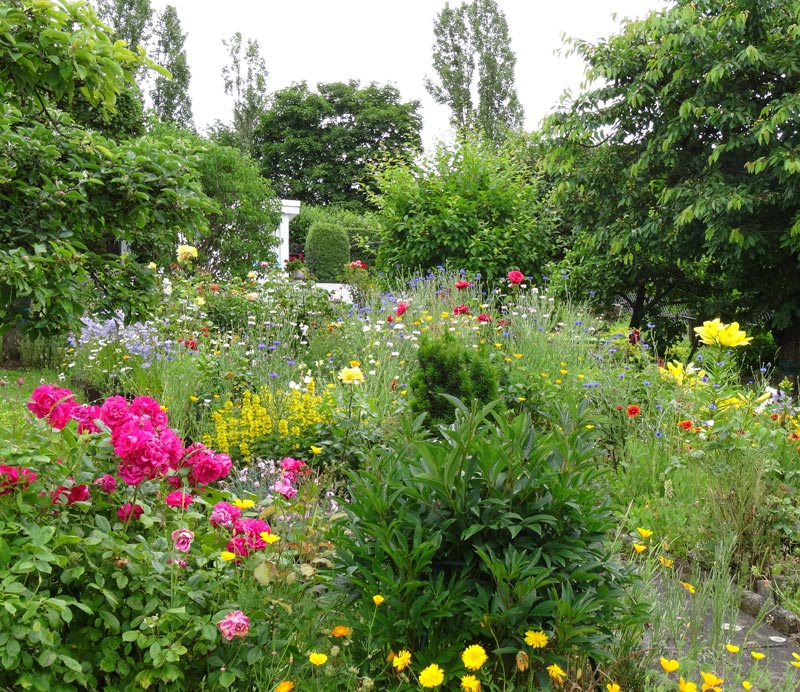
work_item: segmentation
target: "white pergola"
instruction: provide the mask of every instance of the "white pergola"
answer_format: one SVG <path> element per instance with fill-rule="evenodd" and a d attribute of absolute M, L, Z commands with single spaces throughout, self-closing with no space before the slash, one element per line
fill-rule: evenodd
<path fill-rule="evenodd" d="M 299 214 L 301 202 L 297 200 L 281 200 L 281 210 L 282 216 L 281 221 L 276 233 L 280 242 L 277 249 L 279 267 L 283 268 L 289 256 L 289 226 L 290 220 Z"/>

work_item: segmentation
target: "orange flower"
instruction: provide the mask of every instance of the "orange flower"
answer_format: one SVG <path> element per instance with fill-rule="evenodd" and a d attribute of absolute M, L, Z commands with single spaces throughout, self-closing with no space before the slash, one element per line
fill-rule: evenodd
<path fill-rule="evenodd" d="M 275 692 L 289 692 L 294 689 L 294 683 L 291 681 L 281 681 L 275 689 Z"/>
<path fill-rule="evenodd" d="M 338 638 L 347 636 L 352 633 L 352 628 L 342 625 L 338 625 L 333 628 L 331 633 L 333 637 L 337 637 Z"/>
<path fill-rule="evenodd" d="M 627 415 L 632 418 L 638 416 L 641 411 L 640 407 L 636 405 L 629 405 L 626 410 Z"/>

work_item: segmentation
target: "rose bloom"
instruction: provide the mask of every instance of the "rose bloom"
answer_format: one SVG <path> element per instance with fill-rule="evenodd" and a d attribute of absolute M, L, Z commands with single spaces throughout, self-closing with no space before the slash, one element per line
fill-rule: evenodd
<path fill-rule="evenodd" d="M 165 500 L 166 504 L 171 507 L 184 509 L 192 503 L 193 499 L 192 495 L 177 490 L 166 495 Z"/>
<path fill-rule="evenodd" d="M 108 426 L 112 431 L 126 422 L 129 416 L 128 409 L 128 402 L 124 397 L 117 395 L 108 398 L 102 405 L 100 409 L 100 420 Z"/>
<path fill-rule="evenodd" d="M 175 549 L 181 552 L 187 553 L 190 551 L 192 542 L 195 536 L 193 532 L 186 528 L 181 528 L 172 532 L 171 536 L 175 545 Z"/>
<path fill-rule="evenodd" d="M 218 502 L 213 508 L 209 520 L 212 526 L 217 527 L 232 528 L 235 520 L 241 518 L 241 510 L 238 508 L 226 502 Z"/>
<path fill-rule="evenodd" d="M 22 490 L 28 487 L 37 477 L 36 473 L 26 468 L 13 466 L 0 465 L 0 496 L 11 493 L 16 490 Z"/>
<path fill-rule="evenodd" d="M 93 485 L 99 486 L 102 491 L 108 494 L 112 493 L 116 490 L 117 482 L 113 475 L 106 474 L 101 477 L 94 480 Z"/>
<path fill-rule="evenodd" d="M 95 405 L 84 405 L 76 407 L 71 410 L 71 415 L 78 423 L 77 429 L 79 434 L 86 433 L 98 433 L 100 430 L 94 421 L 100 418 L 100 407 Z"/>
<path fill-rule="evenodd" d="M 143 512 L 143 508 L 138 503 L 133 507 L 130 502 L 126 502 L 117 510 L 118 518 L 124 522 L 128 522 L 131 517 L 134 520 L 138 520 Z"/>
<path fill-rule="evenodd" d="M 230 641 L 235 637 L 243 637 L 247 636 L 250 626 L 250 619 L 240 610 L 231 611 L 221 620 L 216 623 L 223 637 Z"/>
<path fill-rule="evenodd" d="M 508 281 L 512 284 L 517 285 L 522 283 L 526 279 L 523 273 L 517 270 L 513 270 L 508 272 L 507 277 Z"/>

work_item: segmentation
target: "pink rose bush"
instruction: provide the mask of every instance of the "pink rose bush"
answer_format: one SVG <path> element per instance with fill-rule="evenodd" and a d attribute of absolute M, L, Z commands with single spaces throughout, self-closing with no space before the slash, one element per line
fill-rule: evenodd
<path fill-rule="evenodd" d="M 231 642 L 235 637 L 239 638 L 246 637 L 250 628 L 250 619 L 240 610 L 236 610 L 230 612 L 221 620 L 216 623 L 223 637 Z"/>

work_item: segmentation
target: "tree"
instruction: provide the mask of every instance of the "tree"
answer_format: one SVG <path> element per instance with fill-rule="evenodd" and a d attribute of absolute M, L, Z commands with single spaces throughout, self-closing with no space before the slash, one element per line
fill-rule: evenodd
<path fill-rule="evenodd" d="M 189 87 L 191 75 L 184 47 L 186 36 L 181 30 L 181 26 L 175 7 L 169 4 L 161 14 L 156 29 L 155 60 L 170 73 L 171 77 L 164 75 L 157 75 L 151 94 L 154 108 L 160 120 L 181 125 L 186 128 L 192 128 L 192 108 Z"/>
<path fill-rule="evenodd" d="M 133 80 L 133 72 L 139 65 L 155 65 L 107 36 L 92 9 L 83 2 L 18 1 L 0 11 L 0 89 L 7 103 L 0 115 L 0 137 L 6 145 L 0 153 L 0 333 L 16 327 L 33 333 L 56 332 L 73 327 L 89 302 L 101 312 L 121 308 L 131 317 L 148 309 L 147 288 L 153 284 L 153 275 L 143 264 L 160 245 L 174 242 L 179 230 L 190 238 L 203 227 L 208 203 L 198 184 L 192 151 L 179 140 L 146 135 L 119 143 L 80 125 L 63 108 L 69 108 L 77 92 L 98 110 L 114 110 L 119 95 Z M 134 252 L 121 256 L 117 250 L 119 240 L 133 244 Z"/>
<path fill-rule="evenodd" d="M 598 221 L 597 232 L 606 233 L 609 244 L 635 254 L 635 241 L 655 253 L 665 246 L 683 243 L 691 259 L 706 256 L 720 268 L 733 318 L 767 321 L 782 351 L 783 366 L 796 374 L 800 361 L 800 202 L 800 135 L 794 115 L 800 111 L 800 4 L 795 0 L 677 0 L 674 6 L 638 22 L 627 22 L 620 33 L 596 44 L 576 40 L 572 47 L 587 61 L 587 77 L 594 82 L 554 119 L 556 134 L 564 148 L 556 155 L 565 167 L 577 164 L 583 189 L 593 189 L 598 177 L 570 154 L 576 145 L 596 146 L 602 141 L 617 150 L 629 149 L 632 153 L 616 173 L 622 187 L 651 193 L 656 222 L 646 227 L 642 212 L 627 228 L 620 221 L 625 207 L 614 212 L 616 200 Z"/>
<path fill-rule="evenodd" d="M 249 39 L 243 48 L 241 33 L 236 32 L 229 41 L 223 41 L 231 59 L 231 64 L 224 67 L 222 71 L 225 93 L 234 98 L 233 119 L 233 140 L 236 146 L 251 155 L 255 154 L 253 141 L 255 129 L 259 118 L 268 105 L 269 97 L 266 88 L 267 71 L 265 62 L 260 53 L 260 47 L 257 40 Z"/>
<path fill-rule="evenodd" d="M 134 51 L 140 48 L 146 48 L 152 33 L 153 10 L 151 6 L 150 0 L 96 0 L 98 16 L 113 29 L 114 37 L 123 40 Z"/>
<path fill-rule="evenodd" d="M 360 209 L 366 205 L 369 190 L 374 179 L 373 168 L 389 160 L 410 161 L 421 150 L 419 102 L 401 102 L 399 91 L 392 85 L 381 86 L 372 83 L 363 88 L 357 80 L 344 83 L 317 84 L 317 92 L 310 91 L 305 81 L 274 93 L 271 106 L 262 116 L 255 133 L 256 157 L 259 161 L 264 175 L 271 180 L 280 197 L 297 199 L 313 205 L 338 204 Z"/>
<path fill-rule="evenodd" d="M 440 146 L 433 158 L 420 164 L 401 163 L 389 166 L 378 176 L 376 202 L 383 233 L 378 255 L 379 264 L 388 269 L 398 266 L 409 271 L 426 270 L 449 262 L 458 268 L 480 273 L 489 284 L 504 276 L 509 270 L 520 269 L 540 282 L 545 261 L 552 255 L 551 223 L 540 185 L 540 178 L 525 162 L 519 151 L 519 143 L 512 138 L 500 148 L 473 136 L 464 138 L 451 148 Z"/>
<path fill-rule="evenodd" d="M 475 128 L 491 140 L 501 139 L 507 130 L 520 128 L 523 122 L 523 110 L 517 96 L 514 81 L 515 56 L 510 46 L 507 21 L 494 0 L 473 0 L 452 9 L 448 2 L 438 16 L 434 29 L 433 65 L 438 75 L 438 83 L 429 78 L 425 80 L 426 89 L 437 102 L 450 108 L 452 125 L 458 130 Z"/>

